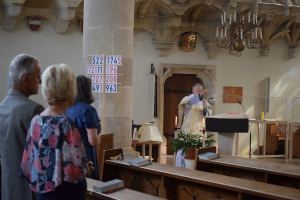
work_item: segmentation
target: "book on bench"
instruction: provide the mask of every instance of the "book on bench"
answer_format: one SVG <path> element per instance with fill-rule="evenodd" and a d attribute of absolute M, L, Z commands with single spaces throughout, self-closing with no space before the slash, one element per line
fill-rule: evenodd
<path fill-rule="evenodd" d="M 134 159 L 127 162 L 131 165 L 140 167 L 145 165 L 150 164 L 150 160 L 149 159 L 141 158 L 138 158 Z"/>
<path fill-rule="evenodd" d="M 106 182 L 96 185 L 92 186 L 94 187 L 94 191 L 97 192 L 98 192 L 102 193 L 111 191 L 119 188 L 123 188 L 124 187 L 124 183 L 123 181 L 118 179 L 116 179 Z"/>
<path fill-rule="evenodd" d="M 206 152 L 197 156 L 199 157 L 197 158 L 205 160 L 210 160 L 218 158 L 219 158 L 221 157 L 217 154 L 212 152 Z"/>

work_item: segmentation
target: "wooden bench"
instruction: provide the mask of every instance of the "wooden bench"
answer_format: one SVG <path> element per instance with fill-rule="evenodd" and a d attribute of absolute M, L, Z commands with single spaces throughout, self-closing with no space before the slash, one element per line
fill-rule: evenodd
<path fill-rule="evenodd" d="M 272 184 L 293 188 L 300 189 L 300 166 L 284 164 L 282 163 L 267 162 L 262 160 L 248 159 L 232 156 L 224 155 L 220 155 L 220 158 L 212 160 L 203 160 L 198 158 L 197 155 L 200 154 L 198 150 L 196 151 L 195 164 L 194 169 L 197 170 L 239 178 L 245 179 Z"/>
<path fill-rule="evenodd" d="M 124 188 L 118 189 L 113 191 L 113 193 L 99 193 L 94 191 L 93 186 L 98 184 L 103 183 L 103 182 L 88 178 L 86 178 L 87 184 L 87 195 L 86 200 L 132 200 L 157 200 L 161 199 L 163 198 L 156 197 L 146 194 L 132 190 Z"/>
<path fill-rule="evenodd" d="M 103 170 L 103 180 L 106 181 L 118 178 L 124 181 L 125 187 L 145 193 L 158 196 L 164 198 L 174 200 L 178 199 L 182 200 L 195 199 L 199 200 L 218 199 L 243 200 L 254 199 L 258 200 L 263 199 L 300 199 L 300 193 L 298 189 L 287 188 L 275 185 L 259 182 L 232 177 L 226 177 L 222 175 L 187 169 L 180 168 L 173 166 L 154 163 L 141 167 L 130 166 L 127 162 L 133 158 L 126 158 L 120 161 L 105 160 Z M 118 154 L 123 149 L 105 150 L 103 154 Z"/>

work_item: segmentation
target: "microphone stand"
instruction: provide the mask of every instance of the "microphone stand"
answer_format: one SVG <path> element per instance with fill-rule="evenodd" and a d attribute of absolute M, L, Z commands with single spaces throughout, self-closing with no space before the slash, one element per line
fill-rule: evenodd
<path fill-rule="evenodd" d="M 250 142 L 249 153 L 249 157 L 251 160 L 251 130 L 248 122 L 248 129 L 250 132 Z M 248 119 L 243 105 L 242 104 L 239 100 L 236 101 L 242 106 L 246 119 Z"/>

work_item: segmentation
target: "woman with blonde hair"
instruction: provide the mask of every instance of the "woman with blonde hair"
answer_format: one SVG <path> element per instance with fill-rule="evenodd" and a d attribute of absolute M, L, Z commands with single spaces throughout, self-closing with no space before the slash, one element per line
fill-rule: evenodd
<path fill-rule="evenodd" d="M 72 120 L 65 116 L 67 108 L 73 104 L 73 100 L 76 95 L 76 81 L 74 73 L 68 65 L 64 64 L 57 64 L 47 68 L 43 74 L 42 79 L 42 94 L 48 105 L 45 111 L 40 114 L 35 116 L 32 120 L 28 131 L 21 167 L 20 176 L 30 182 L 32 190 L 39 193 L 39 200 L 61 199 L 66 200 L 70 199 L 85 200 L 86 196 L 87 183 L 84 176 L 89 175 L 89 171 L 93 170 L 91 162 L 86 162 L 86 157 L 84 147 L 78 129 Z"/>

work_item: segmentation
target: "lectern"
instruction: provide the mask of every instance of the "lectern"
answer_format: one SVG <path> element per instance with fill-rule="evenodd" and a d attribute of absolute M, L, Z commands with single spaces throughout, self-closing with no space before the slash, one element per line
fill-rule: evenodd
<path fill-rule="evenodd" d="M 238 139 L 238 133 L 248 133 L 248 127 L 249 121 L 247 117 L 245 115 L 241 114 L 228 113 L 226 114 L 222 114 L 206 117 L 206 131 L 214 132 L 218 132 L 218 152 L 219 154 L 228 155 L 237 155 L 238 153 L 238 148 L 234 145 Z"/>

